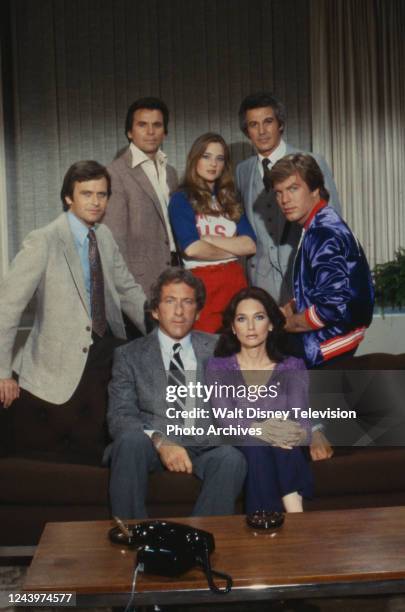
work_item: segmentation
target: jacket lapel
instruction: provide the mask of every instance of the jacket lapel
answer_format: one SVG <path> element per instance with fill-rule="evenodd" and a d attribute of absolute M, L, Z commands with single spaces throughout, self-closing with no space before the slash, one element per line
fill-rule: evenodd
<path fill-rule="evenodd" d="M 68 214 L 64 213 L 59 217 L 58 230 L 60 239 L 63 244 L 63 249 L 66 261 L 83 305 L 90 318 L 92 317 L 89 309 L 83 273 L 79 255 L 76 248 L 67 215 Z"/>
<path fill-rule="evenodd" d="M 131 159 L 132 161 L 131 152 L 129 148 L 123 156 L 128 166 L 129 175 L 146 194 L 151 200 L 161 220 L 165 227 L 166 227 L 159 199 L 151 183 L 140 165 L 136 166 L 133 169 L 132 166 Z"/>
<path fill-rule="evenodd" d="M 169 189 L 169 194 L 171 195 L 177 190 L 178 184 L 178 179 L 176 171 L 172 166 L 168 165 L 166 166 L 167 182 Z"/>
<path fill-rule="evenodd" d="M 114 295 L 116 295 L 114 277 L 113 278 L 114 270 L 114 256 L 111 243 L 108 235 L 107 238 L 104 232 L 104 227 L 102 224 L 97 229 L 96 234 L 102 268 L 104 284 L 105 303 L 107 320 L 110 322 L 113 319 L 112 314 L 116 311 L 112 310 L 114 302 Z M 120 308 L 119 302 L 115 305 Z"/>
<path fill-rule="evenodd" d="M 257 156 L 254 156 L 249 160 L 250 162 L 248 169 L 249 183 L 249 205 L 252 209 L 253 204 L 256 200 L 259 194 L 264 188 L 259 172 L 257 162 Z M 258 188 L 258 178 L 260 181 L 260 188 Z"/>
<path fill-rule="evenodd" d="M 148 373 L 150 372 L 154 391 L 158 396 L 161 389 L 165 390 L 167 386 L 167 377 L 162 356 L 158 336 L 158 328 L 156 328 L 148 335 L 148 342 L 145 348 L 142 360 Z"/>

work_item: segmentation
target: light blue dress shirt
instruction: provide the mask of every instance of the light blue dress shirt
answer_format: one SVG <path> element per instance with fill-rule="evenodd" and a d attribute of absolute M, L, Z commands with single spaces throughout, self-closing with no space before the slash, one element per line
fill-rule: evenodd
<path fill-rule="evenodd" d="M 88 236 L 89 228 L 77 218 L 75 214 L 69 211 L 68 210 L 67 214 L 75 245 L 80 258 L 86 291 L 87 301 L 87 305 L 90 312 L 91 296 L 91 284 L 89 260 L 89 243 Z M 95 232 L 98 226 L 94 226 Z"/>
<path fill-rule="evenodd" d="M 158 338 L 165 370 L 168 371 L 173 355 L 173 345 L 177 343 L 181 343 L 180 355 L 184 368 L 185 372 L 195 372 L 197 368 L 197 362 L 191 340 L 191 335 L 190 333 L 180 340 L 175 340 L 166 335 L 159 327 L 158 332 Z"/>

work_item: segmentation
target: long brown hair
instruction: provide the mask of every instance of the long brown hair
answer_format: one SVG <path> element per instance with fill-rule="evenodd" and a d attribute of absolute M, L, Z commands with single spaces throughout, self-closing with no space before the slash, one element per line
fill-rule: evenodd
<path fill-rule="evenodd" d="M 187 158 L 185 174 L 181 187 L 186 193 L 189 200 L 195 211 L 200 214 L 218 215 L 222 215 L 226 216 L 233 221 L 238 222 L 242 214 L 242 208 L 237 198 L 236 192 L 231 169 L 230 156 L 229 148 L 222 136 L 216 133 L 209 132 L 198 137 L 193 144 Z M 222 173 L 215 183 L 215 193 L 216 199 L 219 205 L 219 209 L 215 210 L 212 206 L 212 194 L 208 186 L 204 180 L 198 176 L 196 168 L 199 160 L 205 152 L 210 143 L 218 143 L 223 147 L 224 155 L 224 168 Z"/>
<path fill-rule="evenodd" d="M 264 289 L 257 287 L 246 287 L 235 294 L 231 300 L 223 313 L 223 322 L 220 332 L 220 336 L 214 354 L 218 357 L 229 356 L 239 352 L 242 347 L 237 337 L 233 332 L 233 324 L 235 320 L 237 308 L 240 302 L 250 299 L 258 301 L 263 307 L 273 327 L 272 331 L 268 334 L 266 342 L 266 349 L 268 357 L 276 362 L 283 361 L 288 354 L 293 354 L 289 346 L 288 337 L 284 329 L 286 318 L 275 301 Z"/>

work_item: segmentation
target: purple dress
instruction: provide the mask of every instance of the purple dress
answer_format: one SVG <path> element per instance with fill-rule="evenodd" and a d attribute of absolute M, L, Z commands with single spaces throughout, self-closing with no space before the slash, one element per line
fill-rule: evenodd
<path fill-rule="evenodd" d="M 312 476 L 306 448 L 296 447 L 290 450 L 283 449 L 266 444 L 258 444 L 257 439 L 245 436 L 239 440 L 238 446 L 245 456 L 248 464 L 248 472 L 246 480 L 246 512 L 250 514 L 258 510 L 269 510 L 283 511 L 282 497 L 295 491 L 307 498 L 312 496 Z M 310 422 L 300 418 L 299 409 L 308 408 L 308 390 L 309 378 L 303 361 L 294 357 L 287 357 L 270 372 L 267 388 L 277 389 L 276 397 L 272 392 L 253 403 L 245 397 L 224 397 L 222 393 L 220 398 L 212 401 L 213 406 L 229 409 L 227 415 L 217 413 L 215 420 L 219 426 L 246 428 L 260 418 L 252 417 L 252 413 L 278 411 L 291 411 L 292 407 L 298 410 L 289 413 L 289 418 L 296 417 L 298 421 L 308 432 L 308 441 L 310 437 Z M 215 357 L 208 360 L 206 371 L 206 384 L 228 385 L 238 389 L 247 386 L 235 354 L 228 357 Z"/>

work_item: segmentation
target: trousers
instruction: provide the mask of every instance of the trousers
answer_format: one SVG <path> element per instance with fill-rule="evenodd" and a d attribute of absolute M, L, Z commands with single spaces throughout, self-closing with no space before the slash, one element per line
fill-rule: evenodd
<path fill-rule="evenodd" d="M 126 432 L 117 438 L 110 449 L 110 498 L 112 514 L 126 519 L 147 517 L 146 498 L 149 472 L 165 469 L 150 438 L 141 429 Z M 232 446 L 208 447 L 210 448 L 192 447 L 186 448 L 193 465 L 193 474 L 203 483 L 192 513 L 195 516 L 227 515 L 235 513 L 235 502 L 242 488 L 246 474 L 246 462 L 241 452 Z"/>

